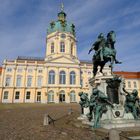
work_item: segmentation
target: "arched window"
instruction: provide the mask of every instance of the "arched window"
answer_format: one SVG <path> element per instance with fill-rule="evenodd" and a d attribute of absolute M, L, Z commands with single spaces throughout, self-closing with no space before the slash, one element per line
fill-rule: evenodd
<path fill-rule="evenodd" d="M 11 76 L 7 75 L 9 76 L 6 76 L 5 82 L 5 86 L 10 86 L 11 84 Z"/>
<path fill-rule="evenodd" d="M 65 43 L 64 42 L 60 42 L 60 52 L 65 52 Z"/>
<path fill-rule="evenodd" d="M 40 87 L 42 86 L 43 77 L 42 76 L 38 76 L 37 82 L 37 86 Z"/>
<path fill-rule="evenodd" d="M 27 87 L 31 87 L 32 85 L 32 76 L 28 76 L 27 79 Z"/>
<path fill-rule="evenodd" d="M 73 90 L 70 94 L 70 102 L 76 102 L 76 96 L 74 91 Z"/>
<path fill-rule="evenodd" d="M 48 102 L 54 102 L 54 92 L 53 91 L 49 91 L 48 96 L 47 100 L 48 98 Z"/>
<path fill-rule="evenodd" d="M 16 86 L 18 87 L 22 86 L 21 85 L 22 76 L 21 75 L 17 75 L 16 82 Z"/>
<path fill-rule="evenodd" d="M 70 73 L 70 84 L 72 85 L 76 84 L 76 76 L 74 71 L 73 71 L 71 72 Z"/>
<path fill-rule="evenodd" d="M 64 71 L 61 71 L 59 77 L 59 83 L 62 84 L 66 84 L 66 75 Z"/>
<path fill-rule="evenodd" d="M 51 43 L 51 53 L 54 53 L 54 43 Z"/>
<path fill-rule="evenodd" d="M 52 69 L 49 73 L 49 79 L 48 83 L 51 84 L 55 84 L 55 73 Z"/>

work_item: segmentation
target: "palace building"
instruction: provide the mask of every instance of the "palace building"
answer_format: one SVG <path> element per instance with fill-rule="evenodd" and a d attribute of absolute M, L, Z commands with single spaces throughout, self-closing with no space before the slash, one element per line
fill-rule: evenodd
<path fill-rule="evenodd" d="M 60 102 L 72 103 L 79 102 L 79 98 L 78 93 L 82 91 L 88 93 L 89 91 L 89 86 L 88 81 L 92 76 L 92 62 L 88 61 L 80 61 L 77 56 L 77 51 L 75 30 L 75 26 L 71 23 L 66 20 L 67 15 L 64 11 L 63 6 L 58 14 L 58 20 L 51 22 L 49 26 L 47 31 L 46 44 L 46 55 L 44 58 L 30 57 L 19 57 L 15 60 L 4 60 L 2 67 L 0 69 L 0 102 L 5 103 L 34 103 L 38 102 L 43 103 L 62 103 Z M 130 92 L 134 88 L 140 91 L 140 73 L 135 73 L 130 76 L 123 77 L 126 78 L 126 85 L 128 81 L 128 84 L 127 88 Z M 107 74 L 111 74 L 107 67 L 103 70 Z M 115 72 L 121 75 L 125 74 L 122 72 Z M 133 86 L 130 86 L 132 82 Z"/>
<path fill-rule="evenodd" d="M 5 103 L 17 103 L 17 102 L 21 103 L 38 102 L 45 103 L 56 102 L 54 103 L 65 102 L 67 103 L 72 102 L 78 102 L 79 98 L 78 93 L 82 91 L 87 92 L 89 91 L 88 84 L 88 80 L 92 75 L 92 64 L 87 61 L 79 61 L 77 54 L 76 38 L 75 31 L 75 27 L 73 23 L 67 22 L 66 17 L 67 16 L 62 7 L 60 13 L 58 13 L 58 18 L 55 22 L 51 22 L 49 26 L 47 31 L 46 44 L 46 54 L 45 58 L 16 57 L 18 58 L 15 61 L 7 60 L 4 61 L 2 67 L 0 87 L 0 102 Z"/>

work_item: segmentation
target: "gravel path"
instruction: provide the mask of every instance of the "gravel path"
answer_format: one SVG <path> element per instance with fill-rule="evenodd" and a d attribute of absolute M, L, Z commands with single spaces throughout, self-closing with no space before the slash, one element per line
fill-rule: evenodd
<path fill-rule="evenodd" d="M 84 126 L 77 119 L 80 113 L 80 106 L 77 104 L 48 104 L 50 105 L 42 104 L 0 104 L 0 140 L 94 140 L 94 133 L 91 129 Z M 43 127 L 43 122 L 44 114 L 47 113 L 55 120 L 54 124 L 55 125 L 51 124 L 49 126 Z M 68 115 L 68 110 L 70 109 L 74 110 L 73 111 L 72 115 Z"/>

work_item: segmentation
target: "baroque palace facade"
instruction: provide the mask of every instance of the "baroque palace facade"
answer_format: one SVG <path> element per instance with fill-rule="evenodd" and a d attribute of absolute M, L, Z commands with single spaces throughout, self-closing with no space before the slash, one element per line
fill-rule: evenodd
<path fill-rule="evenodd" d="M 58 16 L 58 20 L 54 22 L 51 22 L 49 26 L 47 31 L 46 44 L 46 54 L 45 58 L 39 58 L 19 57 L 13 61 L 5 60 L 3 63 L 1 75 L 0 102 L 5 103 L 9 103 L 40 102 L 42 103 L 55 102 L 57 103 L 62 102 L 70 103 L 68 102 L 78 102 L 79 98 L 78 93 L 81 91 L 88 92 L 88 80 L 92 75 L 92 64 L 88 62 L 84 61 L 79 61 L 77 54 L 76 38 L 75 33 L 75 28 L 74 24 L 72 24 L 66 21 L 66 14 L 62 8 Z"/>
<path fill-rule="evenodd" d="M 77 56 L 77 48 L 76 43 L 75 28 L 74 24 L 67 22 L 66 18 L 66 14 L 62 8 L 58 16 L 58 20 L 54 22 L 51 22 L 49 26 L 47 31 L 46 44 L 46 54 L 45 58 L 18 57 L 16 60 L 4 60 L 3 64 L 0 70 L 0 102 L 5 103 L 33 103 L 37 102 L 44 103 L 53 103 L 67 102 L 65 103 L 79 102 L 79 98 L 78 93 L 82 91 L 89 93 L 89 86 L 88 81 L 92 76 L 92 63 L 88 61 L 80 61 Z M 131 75 L 130 73 L 120 72 L 115 72 L 125 77 L 126 79 L 126 88 L 130 91 L 135 88 L 139 91 L 140 83 L 140 73 L 133 73 L 133 76 L 125 76 L 127 75 Z M 111 74 L 108 68 L 104 69 L 105 74 Z"/>

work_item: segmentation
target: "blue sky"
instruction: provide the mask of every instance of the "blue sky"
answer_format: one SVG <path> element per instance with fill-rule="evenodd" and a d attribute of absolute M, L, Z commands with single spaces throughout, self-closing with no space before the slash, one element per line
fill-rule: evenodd
<path fill-rule="evenodd" d="M 79 59 L 86 60 L 84 59 L 91 60 L 92 56 L 87 54 L 92 44 L 96 39 L 99 33 L 102 32 L 106 35 L 110 30 L 115 30 L 117 35 L 117 41 L 115 45 L 117 52 L 117 58 L 124 63 L 115 66 L 115 70 L 128 71 L 140 71 L 140 7 L 140 0 L 63 0 L 65 6 L 65 11 L 67 14 L 67 20 L 75 24 L 76 28 L 76 34 L 78 42 L 77 41 L 78 55 Z M 3 59 L 14 59 L 18 56 L 30 56 L 45 57 L 45 51 L 46 47 L 45 40 L 46 36 L 47 28 L 50 22 L 57 19 L 57 14 L 60 10 L 60 3 L 63 1 L 61 0 L 0 0 L 1 4 L 0 5 L 0 61 L 2 65 Z"/>

